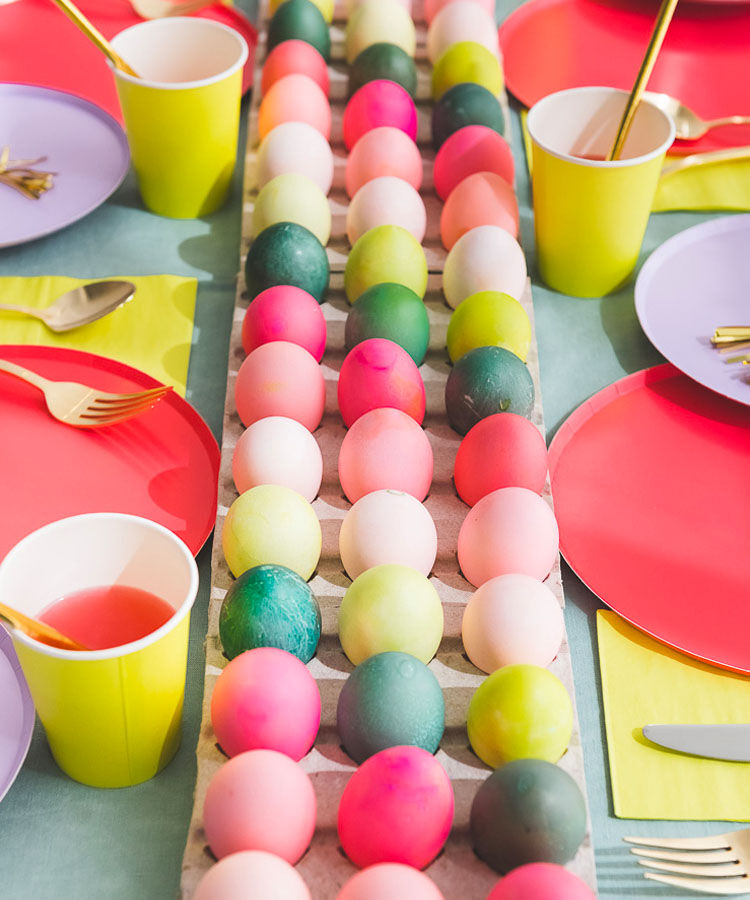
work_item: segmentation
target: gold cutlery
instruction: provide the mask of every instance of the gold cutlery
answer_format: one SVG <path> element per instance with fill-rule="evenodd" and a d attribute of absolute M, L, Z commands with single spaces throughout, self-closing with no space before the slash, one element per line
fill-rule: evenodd
<path fill-rule="evenodd" d="M 46 644 L 63 649 L 80 651 L 88 649 L 78 642 L 64 635 L 55 628 L 28 616 L 0 602 L 0 617 L 11 625 L 31 638 Z"/>
<path fill-rule="evenodd" d="M 58 7 L 110 60 L 116 68 L 133 77 L 138 77 L 137 73 L 119 56 L 106 39 L 97 29 L 70 0 L 52 0 Z"/>
<path fill-rule="evenodd" d="M 648 100 L 671 117 L 674 122 L 676 131 L 676 138 L 683 140 L 697 140 L 713 128 L 725 125 L 733 125 L 750 124 L 750 116 L 744 115 L 735 115 L 717 118 L 710 120 L 704 120 L 677 99 L 667 94 L 645 91 L 642 97 Z"/>
<path fill-rule="evenodd" d="M 750 158 L 750 146 L 729 148 L 701 153 L 697 153 L 682 157 L 669 162 L 661 169 L 660 179 L 689 167 L 725 162 L 731 162 Z"/>
<path fill-rule="evenodd" d="M 131 282 L 119 280 L 110 280 L 85 284 L 64 293 L 48 306 L 43 309 L 0 303 L 0 310 L 16 312 L 38 318 L 53 332 L 66 332 L 99 319 L 132 298 L 135 292 L 135 287 Z"/>

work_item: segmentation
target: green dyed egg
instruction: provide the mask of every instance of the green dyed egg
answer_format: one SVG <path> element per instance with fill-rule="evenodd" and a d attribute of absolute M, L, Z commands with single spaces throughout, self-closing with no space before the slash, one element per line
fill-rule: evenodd
<path fill-rule="evenodd" d="M 301 288 L 314 296 L 322 304 L 328 286 L 330 273 L 328 258 L 323 246 L 311 231 L 297 223 L 289 222 L 279 222 L 263 230 L 251 245 L 246 258 L 245 272 L 248 295 L 251 300 L 265 289 L 277 285 L 291 285 Z"/>
<path fill-rule="evenodd" d="M 482 85 L 471 82 L 465 82 L 453 86 L 446 91 L 433 107 L 431 122 L 433 147 L 437 152 L 447 138 L 456 131 L 468 125 L 481 125 L 491 128 L 503 136 L 505 131 L 504 115 L 498 99 Z"/>
<path fill-rule="evenodd" d="M 352 306 L 345 324 L 345 344 L 347 351 L 358 343 L 371 338 L 385 338 L 397 343 L 407 351 L 418 367 L 423 362 L 429 342 L 429 319 L 423 300 L 411 289 L 396 283 L 382 283 L 373 286 L 360 295 Z"/>
<path fill-rule="evenodd" d="M 451 361 L 455 362 L 466 353 L 480 346 L 495 345 L 509 350 L 525 362 L 531 339 L 531 324 L 527 313 L 519 301 L 505 293 L 497 291 L 480 291 L 466 298 L 454 311 L 449 322 L 446 337 L 446 344 Z"/>
<path fill-rule="evenodd" d="M 525 364 L 511 351 L 495 346 L 481 346 L 469 351 L 454 364 L 446 382 L 445 393 L 445 404 L 451 426 L 460 434 L 465 434 L 481 419 L 500 412 L 511 412 L 529 418 L 533 411 L 535 394 L 533 380 Z"/>
<path fill-rule="evenodd" d="M 370 81 L 384 79 L 398 83 L 415 99 L 417 84 L 417 73 L 413 58 L 401 47 L 393 43 L 379 42 L 370 45 L 358 55 L 350 67 L 349 73 L 348 92 L 350 96 L 366 83 Z"/>
<path fill-rule="evenodd" d="M 497 872 L 502 874 L 527 863 L 546 862 L 563 865 L 574 857 L 586 834 L 586 808 L 581 790 L 571 776 L 554 764 L 536 759 L 519 759 L 496 769 L 479 788 L 473 801 L 470 816 L 470 830 L 475 853 Z"/>
<path fill-rule="evenodd" d="M 367 231 L 357 239 L 347 259 L 344 275 L 344 285 L 348 300 L 351 304 L 370 287 L 385 282 L 394 282 L 408 287 L 421 298 L 426 292 L 428 272 L 426 258 L 422 246 L 409 231 L 397 225 L 381 225 Z"/>
<path fill-rule="evenodd" d="M 337 727 L 344 749 L 359 764 L 378 751 L 390 747 L 407 745 L 418 746 L 432 753 L 436 751 L 444 731 L 445 709 L 442 691 L 436 677 L 424 663 L 408 653 L 396 652 L 383 652 L 370 657 L 356 667 L 345 683 L 340 694 L 337 709 Z"/>
<path fill-rule="evenodd" d="M 314 656 L 321 633 L 321 614 L 318 602 L 308 584 L 296 573 L 284 566 L 265 564 L 248 569 L 233 582 L 223 601 L 219 618 L 219 633 L 225 656 L 232 659 L 247 650 L 259 647 L 273 647 L 287 651 L 306 663 Z"/>
<path fill-rule="evenodd" d="M 473 41 L 461 41 L 452 45 L 442 53 L 436 62 L 432 75 L 432 98 L 438 100 L 450 88 L 462 83 L 476 83 L 487 89 L 493 96 L 498 97 L 503 89 L 503 76 L 498 57 L 486 47 Z"/>
<path fill-rule="evenodd" d="M 322 55 L 325 60 L 329 62 L 331 49 L 329 28 L 319 7 L 309 0 L 285 0 L 276 10 L 271 18 L 268 26 L 267 49 L 269 51 L 282 42 L 295 39 L 304 41 L 310 44 Z"/>

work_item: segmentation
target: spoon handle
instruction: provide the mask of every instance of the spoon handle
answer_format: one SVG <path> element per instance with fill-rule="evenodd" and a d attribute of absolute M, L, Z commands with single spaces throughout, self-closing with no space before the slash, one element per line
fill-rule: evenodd
<path fill-rule="evenodd" d="M 725 125 L 737 125 L 750 124 L 750 116 L 740 115 L 733 115 L 714 119 L 706 123 L 708 128 L 713 128 Z"/>
<path fill-rule="evenodd" d="M 32 316 L 46 322 L 44 311 L 30 307 L 0 303 L 0 310 L 16 312 L 27 315 Z"/>
<path fill-rule="evenodd" d="M 52 627 L 27 616 L 18 611 L 0 603 L 0 617 L 25 634 L 32 638 L 62 649 L 75 650 L 85 650 L 85 647 L 72 639 L 67 637 Z"/>
<path fill-rule="evenodd" d="M 65 15 L 107 56 L 116 68 L 134 77 L 138 77 L 136 72 L 119 56 L 104 37 L 70 0 L 52 0 Z"/>
<path fill-rule="evenodd" d="M 724 162 L 730 162 L 750 158 L 750 146 L 747 147 L 729 148 L 710 152 L 694 154 L 680 158 L 666 165 L 662 168 L 660 177 L 663 178 L 688 167 Z"/>

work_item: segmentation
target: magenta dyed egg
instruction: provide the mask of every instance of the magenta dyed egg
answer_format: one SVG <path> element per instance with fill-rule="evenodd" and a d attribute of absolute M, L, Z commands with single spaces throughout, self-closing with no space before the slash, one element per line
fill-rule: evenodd
<path fill-rule="evenodd" d="M 408 414 L 394 408 L 380 408 L 367 413 L 358 418 L 345 435 L 340 448 L 338 462 L 338 475 L 345 494 L 352 504 L 367 493 L 382 489 L 389 489 L 406 492 L 421 501 L 427 496 L 432 480 L 434 462 L 432 449 L 426 433 Z"/>
<path fill-rule="evenodd" d="M 326 323 L 321 307 L 312 295 L 298 287 L 290 285 L 278 285 L 265 289 L 253 299 L 245 312 L 241 334 L 243 348 L 247 354 L 263 344 L 275 341 L 285 341 L 303 346 L 319 363 L 325 350 L 326 334 Z"/>
<path fill-rule="evenodd" d="M 370 338 L 358 344 L 347 354 L 341 367 L 338 384 L 338 404 L 345 425 L 349 427 L 363 414 L 379 407 L 390 407 L 402 410 L 420 424 L 424 420 L 426 399 L 424 384 L 416 364 L 406 350 L 394 342 L 383 338 Z"/>
<path fill-rule="evenodd" d="M 410 866 L 398 863 L 380 863 L 361 870 L 345 883 L 335 900 L 384 900 L 384 898 L 409 898 L 409 900 L 444 900 L 443 895 L 427 875 Z"/>
<path fill-rule="evenodd" d="M 300 74 L 308 76 L 317 83 L 327 97 L 330 89 L 330 80 L 327 66 L 323 57 L 318 50 L 309 43 L 298 39 L 290 39 L 277 44 L 268 55 L 263 64 L 261 76 L 261 95 L 264 96 L 275 82 L 290 74 Z"/>
<path fill-rule="evenodd" d="M 258 114 L 258 130 L 261 141 L 274 128 L 286 121 L 301 121 L 313 125 L 328 141 L 331 131 L 331 109 L 326 95 L 317 83 L 307 75 L 294 73 L 285 76 L 274 83 L 261 101 Z"/>
<path fill-rule="evenodd" d="M 519 230 L 519 212 L 517 200 L 513 186 L 502 177 L 492 172 L 478 172 L 465 178 L 452 190 L 443 207 L 440 220 L 441 239 L 444 247 L 449 251 L 463 234 L 478 226 L 493 225 L 501 227 L 517 238 Z"/>
<path fill-rule="evenodd" d="M 345 180 L 347 194 L 351 199 L 365 183 L 378 177 L 390 175 L 400 178 L 418 190 L 422 184 L 423 170 L 421 155 L 413 139 L 399 128 L 391 126 L 381 126 L 368 131 L 359 138 L 346 159 Z"/>
<path fill-rule="evenodd" d="M 514 869 L 498 881 L 485 900 L 550 900 L 595 900 L 595 893 L 575 875 L 560 865 L 546 862 L 527 863 Z"/>
<path fill-rule="evenodd" d="M 445 770 L 435 757 L 424 749 L 414 746 L 397 746 L 380 751 L 367 759 L 352 775 L 343 792 L 338 810 L 338 834 L 344 852 L 355 865 L 361 868 L 383 862 L 398 862 L 421 869 L 428 865 L 441 850 L 450 832 L 454 807 L 453 789 Z"/>
<path fill-rule="evenodd" d="M 356 91 L 346 105 L 343 116 L 342 126 L 344 142 L 347 150 L 351 150 L 362 136 L 372 129 L 383 126 L 395 127 L 403 131 L 414 141 L 417 133 L 417 114 L 415 104 L 408 92 L 401 85 L 381 78 L 367 83 Z"/>
<path fill-rule="evenodd" d="M 434 183 L 436 192 L 442 200 L 446 200 L 453 189 L 468 176 L 481 172 L 491 172 L 500 176 L 512 186 L 514 179 L 514 161 L 511 149 L 506 139 L 495 130 L 482 125 L 468 125 L 452 133 L 441 146 L 434 160 Z"/>

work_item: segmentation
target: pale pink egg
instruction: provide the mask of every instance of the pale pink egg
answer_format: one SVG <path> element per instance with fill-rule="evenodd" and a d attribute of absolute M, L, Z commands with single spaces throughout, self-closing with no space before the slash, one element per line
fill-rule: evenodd
<path fill-rule="evenodd" d="M 347 210 L 346 225 L 348 241 L 353 245 L 361 235 L 372 228 L 382 225 L 396 225 L 408 230 L 420 243 L 424 237 L 426 226 L 426 212 L 424 202 L 415 188 L 403 179 L 388 175 L 372 179 L 362 186 L 353 197 Z"/>
<path fill-rule="evenodd" d="M 263 64 L 261 76 L 261 96 L 265 95 L 274 83 L 290 74 L 300 74 L 308 76 L 317 83 L 327 97 L 330 89 L 330 80 L 327 65 L 323 57 L 316 48 L 309 43 L 299 39 L 290 39 L 277 44 L 268 55 Z"/>
<path fill-rule="evenodd" d="M 456 43 L 469 41 L 480 44 L 499 57 L 500 53 L 498 34 L 498 28 L 493 15 L 475 0 L 453 0 L 445 4 L 433 17 L 428 29 L 427 40 L 427 49 L 428 59 L 434 65 L 442 54 Z"/>
<path fill-rule="evenodd" d="M 410 866 L 399 863 L 379 863 L 362 870 L 348 880 L 337 895 L 336 900 L 385 900 L 389 898 L 408 898 L 408 900 L 444 900 L 443 895 L 427 875 Z"/>
<path fill-rule="evenodd" d="M 266 289 L 253 298 L 244 315 L 241 336 L 244 351 L 248 354 L 261 345 L 275 341 L 284 341 L 298 344 L 306 350 L 319 362 L 324 354 L 327 331 L 324 315 L 320 305 L 312 295 L 300 288 L 292 285 L 277 285 Z"/>
<path fill-rule="evenodd" d="M 400 84 L 384 79 L 377 79 L 367 83 L 357 90 L 347 103 L 344 111 L 342 123 L 343 137 L 347 150 L 351 150 L 359 139 L 369 130 L 383 126 L 392 126 L 404 131 L 412 140 L 416 140 L 417 128 L 417 114 L 415 104 L 408 92 Z"/>
<path fill-rule="evenodd" d="M 480 172 L 468 176 L 453 189 L 443 207 L 440 220 L 441 239 L 444 247 L 449 251 L 459 238 L 469 230 L 482 225 L 495 225 L 504 229 L 517 239 L 519 228 L 519 209 L 514 189 L 504 178 L 492 172 Z"/>
<path fill-rule="evenodd" d="M 311 900 L 311 895 L 304 881 L 295 868 L 278 856 L 267 852 L 254 850 L 237 852 L 225 857 L 211 867 L 201 879 L 192 900 Z"/>
<path fill-rule="evenodd" d="M 346 191 L 350 199 L 368 181 L 381 176 L 391 175 L 405 180 L 417 190 L 421 187 L 423 176 L 423 168 L 420 152 L 412 138 L 399 128 L 391 126 L 380 126 L 364 133 L 356 142 L 347 158 L 345 174 Z"/>
<path fill-rule="evenodd" d="M 424 13 L 427 23 L 430 24 L 439 11 L 455 0 L 424 0 Z M 490 14 L 494 20 L 495 12 L 496 0 L 476 0 L 474 1 Z"/>
<path fill-rule="evenodd" d="M 453 245 L 446 258 L 443 271 L 442 288 L 447 304 L 454 309 L 467 298 L 480 291 L 495 291 L 507 294 L 520 301 L 525 290 L 527 281 L 527 270 L 525 256 L 519 243 L 508 231 L 495 225 L 480 225 L 464 233 Z"/>
<path fill-rule="evenodd" d="M 492 172 L 503 177 L 511 186 L 514 181 L 514 161 L 511 149 L 506 139 L 495 130 L 482 125 L 468 125 L 453 132 L 442 144 L 436 155 L 433 169 L 435 190 L 441 200 L 445 200 L 456 186 L 468 176 L 480 172 Z"/>
<path fill-rule="evenodd" d="M 293 121 L 301 121 L 313 125 L 328 141 L 331 131 L 331 109 L 326 95 L 317 83 L 307 75 L 294 73 L 285 76 L 274 83 L 263 98 L 260 104 L 258 118 L 258 130 L 261 141 L 273 129 L 284 122 Z"/>
<path fill-rule="evenodd" d="M 293 173 L 304 175 L 316 183 L 323 193 L 328 194 L 332 184 L 334 169 L 333 153 L 327 139 L 315 128 L 307 122 L 289 121 L 275 126 L 265 137 L 259 147 L 257 155 L 257 181 L 259 189 L 279 175 Z"/>

